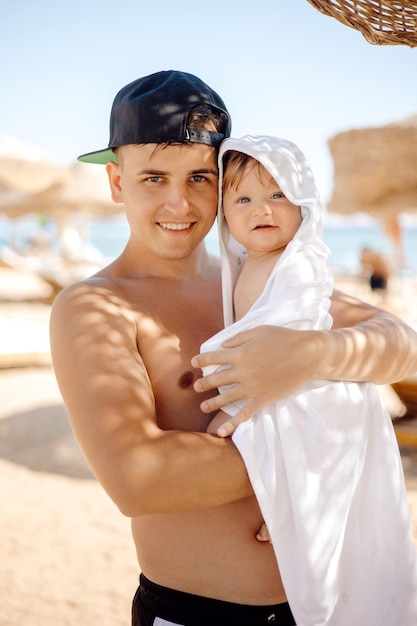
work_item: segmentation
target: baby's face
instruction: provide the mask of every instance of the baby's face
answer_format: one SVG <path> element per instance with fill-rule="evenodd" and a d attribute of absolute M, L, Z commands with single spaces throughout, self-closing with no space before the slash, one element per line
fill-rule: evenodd
<path fill-rule="evenodd" d="M 236 240 L 247 248 L 249 256 L 275 251 L 283 251 L 298 229 L 302 221 L 301 211 L 299 207 L 291 203 L 285 196 L 277 183 L 263 167 L 260 172 L 256 167 L 248 167 L 236 187 L 223 189 L 223 209 L 229 230 Z"/>

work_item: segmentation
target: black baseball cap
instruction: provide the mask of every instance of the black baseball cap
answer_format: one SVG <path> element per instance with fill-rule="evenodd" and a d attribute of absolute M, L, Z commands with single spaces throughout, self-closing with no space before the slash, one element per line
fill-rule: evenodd
<path fill-rule="evenodd" d="M 117 161 L 113 149 L 126 144 L 160 143 L 202 143 L 218 147 L 224 138 L 230 136 L 231 128 L 231 118 L 221 97 L 198 77 L 185 72 L 170 70 L 156 73 L 138 79 L 123 87 L 117 94 L 113 103 L 110 119 L 110 140 L 107 148 L 78 156 L 79 161 L 104 164 L 110 161 Z M 193 108 L 202 104 L 210 105 L 214 110 L 224 114 L 226 121 L 223 133 L 187 127 L 188 115 Z"/>

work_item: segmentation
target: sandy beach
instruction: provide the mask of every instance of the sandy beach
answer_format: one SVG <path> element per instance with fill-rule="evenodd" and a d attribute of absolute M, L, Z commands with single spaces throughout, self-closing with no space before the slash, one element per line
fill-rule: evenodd
<path fill-rule="evenodd" d="M 131 599 L 137 586 L 139 571 L 130 534 L 130 521 L 120 513 L 94 478 L 73 436 L 51 366 L 49 353 L 48 326 L 50 310 L 48 285 L 29 273 L 18 273 L 0 268 L 0 498 L 0 541 L 2 546 L 0 564 L 0 626 L 21 626 L 28 623 L 38 626 L 51 626 L 58 623 L 64 626 L 127 626 L 130 622 Z"/>
<path fill-rule="evenodd" d="M 127 626 L 130 622 L 130 605 L 139 573 L 130 534 L 129 520 L 120 513 L 93 477 L 73 436 L 48 357 L 47 330 L 50 309 L 48 287 L 33 277 L 0 269 L 0 326 L 3 352 L 9 350 L 10 363 L 4 360 L 0 372 L 0 537 L 2 548 L 0 563 L 0 626 L 21 626 L 28 623 L 38 626 L 51 626 L 58 623 L 63 626 Z M 417 446 L 401 446 L 414 534 L 417 544 Z M 414 284 L 396 285 L 386 306 L 413 323 L 417 292 Z M 369 295 L 366 284 L 339 281 L 339 287 L 353 289 L 362 296 Z M 391 389 L 384 389 L 383 394 L 392 410 L 400 409 L 399 399 L 391 395 Z M 18 355 L 13 363 L 13 350 Z"/>
<path fill-rule="evenodd" d="M 58 623 L 68 626 L 100 624 L 104 626 L 122 626 L 128 624 L 131 597 L 137 582 L 138 569 L 130 537 L 129 519 L 123 517 L 92 476 L 72 434 L 51 366 L 0 370 L 0 500 L 0 529 L 2 556 L 0 560 L 1 626 L 20 626 L 26 623 L 42 626 Z"/>

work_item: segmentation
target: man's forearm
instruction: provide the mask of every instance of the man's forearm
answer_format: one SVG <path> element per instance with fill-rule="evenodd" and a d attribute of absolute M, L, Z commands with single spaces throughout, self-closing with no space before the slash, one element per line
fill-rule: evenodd
<path fill-rule="evenodd" d="M 237 449 L 230 439 L 220 439 L 210 434 L 182 431 L 160 431 L 157 435 L 150 438 L 140 446 L 134 447 L 126 459 L 126 453 L 118 466 L 124 468 L 116 475 L 101 473 L 101 483 L 115 503 L 126 516 L 133 517 L 146 514 L 190 511 L 214 507 L 232 502 L 253 495 L 253 491 L 242 459 Z"/>
<path fill-rule="evenodd" d="M 381 313 L 377 316 L 362 322 L 353 327 L 330 331 L 324 333 L 322 354 L 324 358 L 322 362 L 323 368 L 323 378 L 334 380 L 372 381 L 379 385 L 394 382 L 405 378 L 417 371 L 417 333 L 403 322 L 387 313 L 386 315 Z"/>

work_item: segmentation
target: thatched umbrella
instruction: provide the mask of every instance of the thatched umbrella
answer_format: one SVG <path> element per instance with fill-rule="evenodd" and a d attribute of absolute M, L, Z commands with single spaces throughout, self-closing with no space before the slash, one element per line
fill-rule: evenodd
<path fill-rule="evenodd" d="M 11 218 L 15 218 L 32 213 L 41 214 L 59 220 L 75 213 L 81 213 L 85 215 L 111 216 L 123 211 L 123 206 L 112 201 L 110 195 L 110 190 L 105 170 L 103 166 L 77 162 L 65 170 L 65 175 L 61 181 L 37 193 L 28 193 L 12 191 L 0 192 L 0 212 Z"/>
<path fill-rule="evenodd" d="M 60 185 L 64 182 L 67 176 L 65 168 L 59 166 L 52 163 L 39 151 L 35 148 L 13 138 L 0 136 L 0 193 L 5 194 L 19 193 L 30 195 L 40 193 L 56 185 Z"/>
<path fill-rule="evenodd" d="M 369 43 L 380 45 L 407 45 L 411 47 L 417 46 L 417 0 L 382 0 L 378 1 L 370 0 L 307 0 L 319 11 L 360 32 Z"/>
<path fill-rule="evenodd" d="M 328 206 L 328 210 L 346 214 L 357 212 L 366 212 L 382 221 L 386 231 L 396 244 L 399 256 L 398 263 L 401 264 L 401 231 L 398 218 L 401 212 L 417 212 L 417 115 L 403 121 L 380 127 L 356 129 L 340 133 L 329 140 L 329 146 L 334 166 L 334 175 L 333 194 Z"/>
<path fill-rule="evenodd" d="M 123 205 L 114 203 L 111 198 L 109 184 L 104 166 L 76 162 L 66 170 L 66 176 L 64 180 L 37 194 L 32 194 L 17 192 L 0 193 L 0 212 L 13 219 L 32 214 L 51 219 L 55 222 L 57 230 L 56 238 L 61 256 L 70 262 L 77 261 L 88 252 L 88 256 L 94 256 L 92 247 L 89 242 L 90 236 L 89 230 L 91 218 L 95 216 L 111 217 L 123 211 Z"/>

